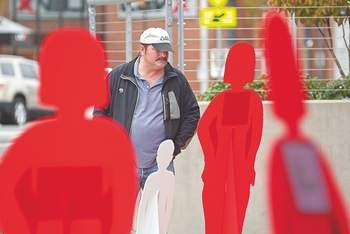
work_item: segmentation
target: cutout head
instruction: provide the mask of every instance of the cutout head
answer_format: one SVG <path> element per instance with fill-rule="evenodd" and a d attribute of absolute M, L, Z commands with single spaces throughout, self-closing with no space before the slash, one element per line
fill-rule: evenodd
<path fill-rule="evenodd" d="M 231 88 L 237 89 L 241 89 L 245 84 L 250 82 L 254 80 L 255 66 L 255 54 L 254 49 L 249 43 L 243 42 L 234 44 L 230 49 L 226 59 L 224 77 L 224 82 L 231 84 Z"/>
<path fill-rule="evenodd" d="M 59 111 L 66 112 L 83 112 L 87 107 L 95 105 L 103 105 L 107 100 L 107 88 L 105 78 L 105 70 L 106 61 L 103 49 L 101 45 L 88 31 L 81 29 L 60 29 L 50 34 L 45 39 L 41 47 L 39 60 L 40 64 L 40 73 L 41 85 L 39 93 L 41 101 L 45 104 L 58 107 Z"/>
<path fill-rule="evenodd" d="M 164 141 L 159 145 L 159 147 L 157 152 L 157 156 L 156 160 L 158 165 L 159 170 L 165 170 L 169 165 L 173 157 L 174 148 L 174 144 L 172 140 L 169 139 Z"/>
<path fill-rule="evenodd" d="M 283 16 L 276 12 L 269 12 L 265 20 L 265 53 L 267 69 L 271 91 L 271 98 L 274 102 L 274 111 L 276 115 L 284 121 L 287 125 L 291 134 L 297 134 L 300 120 L 304 114 L 305 111 L 303 103 L 304 96 L 303 91 L 303 84 L 300 78 L 299 67 L 297 63 L 297 57 L 294 52 L 291 35 L 289 31 L 288 24 Z"/>

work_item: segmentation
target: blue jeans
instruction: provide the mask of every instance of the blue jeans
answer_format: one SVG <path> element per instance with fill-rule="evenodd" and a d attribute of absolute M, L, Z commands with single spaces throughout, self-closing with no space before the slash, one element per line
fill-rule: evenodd
<path fill-rule="evenodd" d="M 138 168 L 138 172 L 139 184 L 140 188 L 143 189 L 146 181 L 149 175 L 157 171 L 158 170 L 158 166 L 157 164 L 149 168 Z M 175 174 L 174 165 L 172 160 L 167 169 Z"/>

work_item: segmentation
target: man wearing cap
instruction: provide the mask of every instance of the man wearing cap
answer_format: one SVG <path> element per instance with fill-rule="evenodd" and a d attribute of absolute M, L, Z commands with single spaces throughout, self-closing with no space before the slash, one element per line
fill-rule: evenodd
<path fill-rule="evenodd" d="M 138 175 L 141 189 L 143 187 L 148 175 L 158 170 L 156 162 L 157 151 L 160 143 L 166 139 L 172 139 L 175 146 L 174 157 L 180 153 L 188 144 L 195 132 L 200 115 L 197 101 L 184 75 L 178 70 L 172 67 L 168 62 L 168 55 L 169 51 L 173 51 L 168 33 L 164 30 L 160 28 L 149 28 L 140 35 L 140 44 L 139 55 L 130 62 L 118 66 L 109 73 L 110 97 L 110 103 L 103 109 L 95 109 L 94 114 L 108 116 L 119 122 L 128 132 L 134 145 L 138 170 Z M 173 162 L 168 169 L 174 172 Z"/>

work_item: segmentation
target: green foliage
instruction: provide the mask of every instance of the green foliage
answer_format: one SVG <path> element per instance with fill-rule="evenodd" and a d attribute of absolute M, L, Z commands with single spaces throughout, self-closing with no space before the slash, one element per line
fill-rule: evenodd
<path fill-rule="evenodd" d="M 305 78 L 305 82 L 308 89 L 308 96 L 307 94 L 308 99 L 325 100 L 335 100 L 339 99 L 350 98 L 350 80 L 349 78 L 345 78 L 334 80 L 327 80 L 317 79 L 317 77 L 307 76 Z"/>
<path fill-rule="evenodd" d="M 300 22 L 307 25 L 316 25 L 321 27 L 327 25 L 327 20 L 332 17 L 336 23 L 340 26 L 349 18 L 350 14 L 350 5 L 349 1 L 339 0 L 269 0 L 268 3 L 270 6 L 277 7 L 281 9 L 285 10 L 292 14 L 295 14 L 297 20 L 299 18 Z M 338 7 L 342 5 L 344 7 Z"/>
<path fill-rule="evenodd" d="M 246 85 L 246 89 L 247 88 L 251 89 L 258 93 L 261 99 L 263 100 L 267 100 L 268 98 L 268 82 L 267 77 L 266 75 L 262 75 L 259 79 L 256 79 L 252 82 Z"/>
<path fill-rule="evenodd" d="M 266 5 L 266 0 L 253 0 L 255 1 L 249 0 L 243 0 L 239 2 L 236 2 L 236 5 L 234 6 L 238 7 L 242 6 L 247 7 L 260 7 Z"/>
<path fill-rule="evenodd" d="M 296 25 L 299 22 L 305 25 L 312 26 L 316 26 L 321 35 L 326 46 L 330 52 L 331 56 L 336 64 L 340 74 L 343 76 L 345 76 L 344 70 L 338 59 L 336 54 L 334 50 L 333 42 L 332 21 L 336 22 L 338 26 L 341 26 L 343 30 L 343 35 L 345 46 L 347 47 L 348 59 L 348 63 L 350 63 L 350 42 L 345 41 L 346 35 L 344 30 L 346 22 L 350 28 L 350 0 L 268 0 L 267 2 L 269 6 L 275 7 L 281 11 L 285 11 L 295 16 Z"/>
<path fill-rule="evenodd" d="M 221 92 L 230 88 L 230 85 L 226 83 L 222 82 L 216 82 L 212 84 L 204 94 L 200 95 L 199 95 L 197 99 L 200 101 L 208 101 L 212 100 L 215 96 Z"/>
<path fill-rule="evenodd" d="M 221 81 L 220 81 L 213 83 L 204 94 L 198 96 L 197 99 L 200 101 L 209 101 L 211 100 L 217 95 L 221 92 L 230 88 L 230 84 L 225 83 Z M 267 76 L 263 75 L 258 79 L 256 79 L 252 82 L 246 85 L 246 88 L 252 89 L 259 94 L 259 95 L 262 100 L 266 100 L 268 95 L 267 80 Z"/>
<path fill-rule="evenodd" d="M 306 89 L 306 95 L 307 99 L 312 100 L 335 100 L 347 98 L 350 98 L 350 77 L 345 77 L 340 79 L 334 80 L 323 80 L 316 77 L 307 75 L 304 79 Z M 268 100 L 268 94 L 269 92 L 267 78 L 264 74 L 260 78 L 255 80 L 251 83 L 246 86 L 246 88 L 252 89 L 259 94 L 262 100 Z M 198 97 L 198 101 L 210 101 L 217 95 L 221 92 L 230 88 L 230 85 L 223 82 L 219 81 L 210 86 L 206 92 Z"/>

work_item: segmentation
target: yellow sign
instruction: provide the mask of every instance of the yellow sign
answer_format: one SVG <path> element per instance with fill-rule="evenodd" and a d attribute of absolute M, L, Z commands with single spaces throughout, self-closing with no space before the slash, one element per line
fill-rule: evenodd
<path fill-rule="evenodd" d="M 204 8 L 200 9 L 200 25 L 202 26 L 214 28 L 225 28 L 236 27 L 237 25 L 237 12 L 236 8 L 232 7 L 217 7 L 213 8 Z"/>
<path fill-rule="evenodd" d="M 228 0 L 208 0 L 208 2 L 209 2 L 211 6 L 216 7 L 223 7 L 227 4 Z"/>

